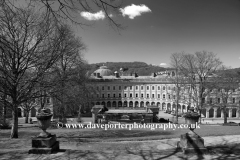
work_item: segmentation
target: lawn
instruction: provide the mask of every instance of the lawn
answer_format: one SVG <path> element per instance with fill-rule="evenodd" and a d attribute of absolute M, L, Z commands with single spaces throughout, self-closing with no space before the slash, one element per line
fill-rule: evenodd
<path fill-rule="evenodd" d="M 113 157 L 126 155 L 131 156 L 135 155 L 139 159 L 145 159 L 145 156 L 150 156 L 154 155 L 158 157 L 164 157 L 163 155 L 183 157 L 181 153 L 174 150 L 168 151 L 163 149 L 165 145 L 169 146 L 169 144 L 175 146 L 175 140 L 170 140 L 166 145 L 155 140 L 174 138 L 180 139 L 180 135 L 190 131 L 187 129 L 179 129 L 175 130 L 169 129 L 165 130 L 161 129 L 152 130 L 148 129 L 134 129 L 130 130 L 126 129 L 111 129 L 107 130 L 101 129 L 48 129 L 48 132 L 57 135 L 57 140 L 60 141 L 60 148 L 68 151 L 51 155 L 28 155 L 28 150 L 31 149 L 31 137 L 39 134 L 41 130 L 37 127 L 31 127 L 23 128 L 19 128 L 19 139 L 9 139 L 10 130 L 0 130 L 0 159 L 25 159 L 29 158 L 36 159 L 70 159 L 75 159 L 80 157 L 84 159 L 101 159 L 97 156 L 101 156 L 104 159 L 113 159 Z M 200 125 L 201 129 L 196 129 L 196 133 L 202 137 L 209 136 L 234 135 L 239 135 L 240 131 L 240 126 L 234 126 Z M 235 155 L 234 159 L 240 158 Z M 144 141 L 146 140 L 154 140 L 152 141 Z M 239 153 L 239 148 L 236 153 Z M 131 143 L 127 141 L 133 141 Z"/>
<path fill-rule="evenodd" d="M 67 139 L 70 141 L 74 141 L 76 140 L 85 142 L 118 141 L 133 141 L 152 140 L 167 139 L 172 138 L 176 138 L 180 137 L 180 135 L 185 133 L 189 131 L 188 129 L 175 129 L 177 130 L 169 129 L 164 130 L 160 128 L 155 130 L 145 129 L 131 129 L 133 130 L 125 129 L 110 129 L 106 130 L 102 129 L 69 129 L 63 128 L 61 129 L 48 129 L 49 133 L 56 134 L 58 139 Z M 200 125 L 200 129 L 195 130 L 196 133 L 203 137 L 208 136 L 234 135 L 240 135 L 240 126 L 229 126 L 207 125 Z M 24 139 L 28 139 L 33 136 L 35 136 L 39 134 L 41 130 L 37 127 L 31 127 L 27 128 L 19 128 L 19 138 Z M 10 130 L 0 130 L 0 138 L 8 138 L 10 134 Z"/>

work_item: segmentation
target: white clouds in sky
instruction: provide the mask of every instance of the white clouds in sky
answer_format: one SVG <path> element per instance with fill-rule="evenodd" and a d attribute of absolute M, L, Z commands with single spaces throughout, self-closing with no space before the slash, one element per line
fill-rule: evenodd
<path fill-rule="evenodd" d="M 164 63 L 160 63 L 160 66 L 166 66 L 168 64 Z"/>
<path fill-rule="evenodd" d="M 142 13 L 152 12 L 151 11 L 147 6 L 143 4 L 139 5 L 135 5 L 133 4 L 129 6 L 127 6 L 124 8 L 120 8 L 120 12 L 121 12 L 123 17 L 127 16 L 131 19 L 133 19 L 137 16 L 141 16 Z"/>
<path fill-rule="evenodd" d="M 94 21 L 102 19 L 102 20 L 106 18 L 104 17 L 106 17 L 104 12 L 102 11 L 100 11 L 95 13 L 85 12 L 86 11 L 82 12 L 81 11 L 80 15 L 87 20 L 92 21 Z"/>

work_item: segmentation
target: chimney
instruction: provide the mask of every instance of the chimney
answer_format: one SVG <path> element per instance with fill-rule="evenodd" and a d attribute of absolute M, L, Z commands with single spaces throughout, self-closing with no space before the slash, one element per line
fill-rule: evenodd
<path fill-rule="evenodd" d="M 155 73 L 156 72 L 152 73 L 152 77 L 156 77 L 158 75 Z"/>
<path fill-rule="evenodd" d="M 139 76 L 138 75 L 135 71 L 134 76 L 135 78 Z"/>
<path fill-rule="evenodd" d="M 119 78 L 120 77 L 118 72 L 116 70 L 114 73 L 116 78 Z"/>

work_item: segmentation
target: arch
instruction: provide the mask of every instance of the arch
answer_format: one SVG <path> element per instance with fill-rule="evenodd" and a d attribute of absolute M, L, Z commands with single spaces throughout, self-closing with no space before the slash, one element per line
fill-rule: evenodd
<path fill-rule="evenodd" d="M 229 108 L 226 108 L 226 116 L 229 117 Z"/>
<path fill-rule="evenodd" d="M 177 110 L 178 112 L 182 112 L 181 109 L 181 105 L 179 103 L 177 106 Z"/>
<path fill-rule="evenodd" d="M 100 104 L 104 106 L 107 104 L 104 102 L 104 101 Z"/>
<path fill-rule="evenodd" d="M 209 111 L 209 118 L 212 118 L 214 115 L 214 109 L 212 107 Z"/>
<path fill-rule="evenodd" d="M 221 107 L 217 108 L 217 117 L 221 117 L 221 108 L 219 108 Z"/>
<path fill-rule="evenodd" d="M 146 105 L 147 106 L 149 106 L 149 102 L 147 100 Z"/>
<path fill-rule="evenodd" d="M 160 108 L 161 107 L 160 102 L 157 102 L 157 107 Z M 163 110 L 163 108 L 162 108 L 158 110 Z"/>
<path fill-rule="evenodd" d="M 131 100 L 129 103 L 129 107 L 133 107 L 133 102 Z"/>
<path fill-rule="evenodd" d="M 140 107 L 144 107 L 144 102 L 142 100 L 140 103 Z"/>
<path fill-rule="evenodd" d="M 205 109 L 201 109 L 201 113 L 205 118 L 206 116 L 206 109 L 204 108 Z"/>
<path fill-rule="evenodd" d="M 182 105 L 182 108 L 181 112 L 184 113 L 186 112 L 186 106 L 184 105 Z"/>
<path fill-rule="evenodd" d="M 109 100 L 107 103 L 107 107 L 111 107 L 111 102 Z"/>
<path fill-rule="evenodd" d="M 116 107 L 116 101 L 113 101 L 112 103 L 112 107 Z"/>
<path fill-rule="evenodd" d="M 127 107 L 127 103 L 129 102 L 125 101 L 124 102 L 124 107 Z"/>
<path fill-rule="evenodd" d="M 176 108 L 176 104 L 174 104 L 176 103 L 172 104 L 172 110 L 174 110 L 175 112 Z"/>
<path fill-rule="evenodd" d="M 118 101 L 118 107 L 122 107 L 122 101 Z"/>
<path fill-rule="evenodd" d="M 22 117 L 22 112 L 21 108 L 18 108 L 18 117 Z"/>
<path fill-rule="evenodd" d="M 236 108 L 232 108 L 232 117 L 236 117 L 237 109 Z"/>
<path fill-rule="evenodd" d="M 166 103 L 164 101 L 162 104 L 162 108 L 163 110 L 167 110 L 166 105 Z"/>
<path fill-rule="evenodd" d="M 151 105 L 155 105 L 155 102 L 151 102 Z"/>
<path fill-rule="evenodd" d="M 171 110 L 171 104 L 169 103 L 167 103 L 167 110 Z"/>
<path fill-rule="evenodd" d="M 36 117 L 36 110 L 33 106 L 31 109 L 31 117 Z"/>
<path fill-rule="evenodd" d="M 135 107 L 139 107 L 139 105 L 138 101 L 135 101 Z"/>
<path fill-rule="evenodd" d="M 100 102 L 96 102 L 96 105 L 100 105 Z"/>

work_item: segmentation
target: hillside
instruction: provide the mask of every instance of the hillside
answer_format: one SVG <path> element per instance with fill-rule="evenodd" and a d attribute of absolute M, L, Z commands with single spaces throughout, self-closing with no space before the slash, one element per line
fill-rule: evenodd
<path fill-rule="evenodd" d="M 101 62 L 103 63 L 99 63 L 89 64 L 89 72 L 91 73 L 98 69 L 99 67 L 104 65 L 108 67 L 110 70 L 115 71 L 120 71 L 121 67 L 124 72 L 124 75 L 129 75 L 136 72 L 140 76 L 146 76 L 151 75 L 151 73 L 163 71 L 170 69 L 168 68 L 161 67 L 159 66 L 149 65 L 143 62 Z"/>

